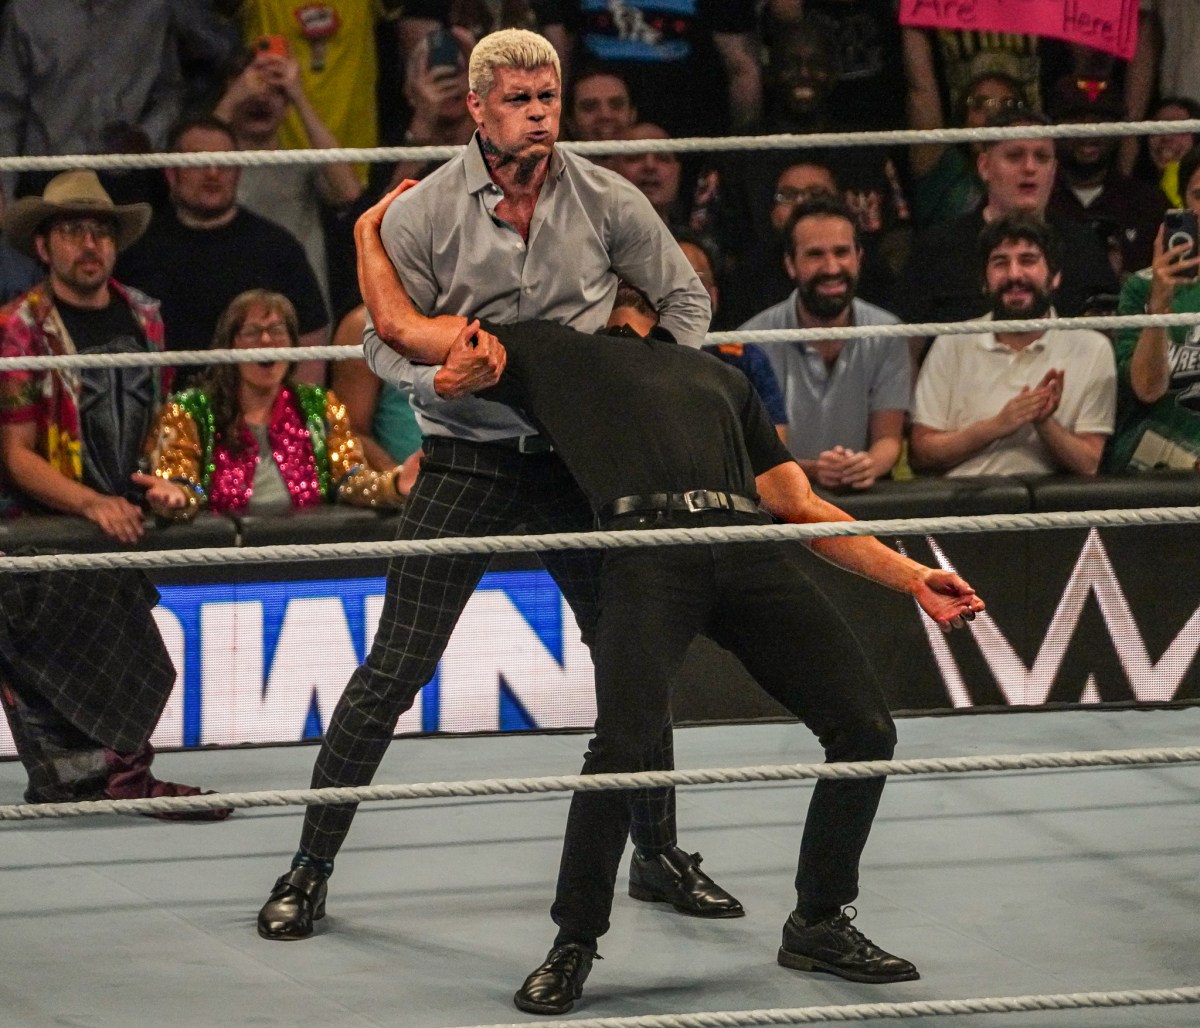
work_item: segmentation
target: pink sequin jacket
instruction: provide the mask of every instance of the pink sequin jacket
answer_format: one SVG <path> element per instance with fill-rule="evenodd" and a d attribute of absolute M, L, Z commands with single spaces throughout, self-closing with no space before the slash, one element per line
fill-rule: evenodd
<path fill-rule="evenodd" d="M 295 510 L 334 501 L 369 507 L 395 507 L 404 502 L 396 489 L 396 471 L 378 473 L 367 466 L 360 441 L 352 431 L 346 409 L 332 391 L 300 384 L 294 393 L 285 386 L 276 398 L 266 435 Z M 148 445 L 155 474 L 185 486 L 189 496 L 188 505 L 174 513 L 175 520 L 190 520 L 202 505 L 217 513 L 244 512 L 250 504 L 255 473 L 261 457 L 254 435 L 243 424 L 241 447 L 234 452 L 221 439 L 215 429 L 212 405 L 202 389 L 189 389 L 172 397 L 161 412 Z"/>

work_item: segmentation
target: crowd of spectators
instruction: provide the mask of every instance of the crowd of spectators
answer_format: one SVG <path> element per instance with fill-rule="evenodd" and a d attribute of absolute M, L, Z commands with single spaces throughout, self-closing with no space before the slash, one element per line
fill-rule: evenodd
<path fill-rule="evenodd" d="M 528 27 L 548 37 L 563 61 L 564 135 L 582 141 L 992 125 L 1028 126 L 1029 138 L 986 143 L 637 153 L 594 158 L 641 189 L 671 229 L 713 300 L 713 329 L 824 327 L 830 338 L 770 345 L 726 344 L 712 351 L 750 374 L 793 454 L 823 488 L 863 489 L 888 476 L 1007 471 L 1011 460 L 945 459 L 936 436 L 954 430 L 945 393 L 966 394 L 967 352 L 1006 369 L 1002 380 L 1043 400 L 1021 430 L 1039 473 L 1194 467 L 1200 450 L 1200 331 L 1187 327 L 1114 333 L 1115 385 L 1096 372 L 1081 399 L 1078 363 L 1092 365 L 1097 334 L 1060 334 L 1052 319 L 1092 312 L 1189 311 L 1200 307 L 1192 262 L 1159 233 L 1168 207 L 1200 208 L 1196 139 L 1189 133 L 1052 140 L 1041 129 L 1055 123 L 1190 119 L 1200 113 L 1200 83 L 1187 56 L 1200 40 L 1200 18 L 1184 0 L 1142 0 L 1136 52 L 1130 61 L 1050 38 L 904 27 L 889 0 L 769 0 L 672 4 L 654 0 L 341 0 L 298 5 L 290 0 L 0 0 L 0 155 L 46 155 L 154 151 L 189 152 L 467 143 L 475 127 L 466 107 L 468 57 L 480 36 L 503 26 Z M 99 174 L 100 188 L 117 204 L 147 203 L 153 211 L 144 235 L 119 253 L 114 279 L 159 302 L 166 350 L 205 349 L 234 298 L 254 289 L 284 298 L 298 345 L 356 341 L 365 320 L 355 277 L 351 226 L 358 213 L 392 183 L 426 175 L 438 162 L 191 167 Z M 289 390 L 334 384 L 366 466 L 410 483 L 421 441 L 404 395 L 382 384 L 360 362 L 313 362 L 288 371 Z M 978 319 L 1020 308 L 1018 292 L 1048 327 L 1029 339 L 981 333 L 932 339 L 838 339 L 839 326 Z M 0 238 L 0 301 L 18 303 L 47 276 L 44 255 Z M 0 175 L 0 217 L 23 197 L 43 197 L 53 172 Z M 954 416 L 1014 425 L 1008 395 L 994 383 Z M 1018 227 L 1004 245 L 1039 252 L 1042 261 L 991 262 L 979 246 L 998 223 Z M 1051 444 L 1047 422 L 1100 439 L 1096 460 Z M 203 370 L 182 368 L 174 389 L 202 386 Z M 1035 352 L 1050 379 L 1025 381 Z M 1063 422 L 1068 408 L 1088 411 L 1083 428 Z"/>

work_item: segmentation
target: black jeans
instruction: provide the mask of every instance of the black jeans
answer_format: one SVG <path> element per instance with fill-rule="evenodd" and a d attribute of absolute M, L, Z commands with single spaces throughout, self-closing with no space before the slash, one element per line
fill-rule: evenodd
<path fill-rule="evenodd" d="M 396 722 L 433 674 L 466 603 L 489 565 L 489 555 L 483 554 L 401 557 L 389 563 L 384 607 L 368 658 L 353 674 L 332 715 L 311 776 L 313 788 L 369 784 L 394 735 Z M 555 454 L 526 455 L 497 446 L 441 437 L 427 439 L 420 473 L 402 516 L 398 532 L 400 540 L 509 534 L 520 531 L 543 533 L 587 530 L 595 526 L 588 503 Z M 574 612 L 585 644 L 593 641 L 600 561 L 595 551 L 564 551 L 543 553 L 542 560 Z M 334 804 L 308 807 L 300 845 L 302 852 L 320 860 L 333 860 L 344 841 L 358 805 Z M 633 839 L 640 848 L 659 850 L 674 844 L 676 831 L 673 789 L 640 790 Z M 655 768 L 672 768 L 670 720 L 660 722 Z"/>
<path fill-rule="evenodd" d="M 895 728 L 875 677 L 844 619 L 807 578 L 785 545 L 755 543 L 677 546 L 611 551 L 605 554 L 595 646 L 598 717 L 583 769 L 584 774 L 653 770 L 653 744 L 669 714 L 669 689 L 695 635 L 705 633 L 738 657 L 759 684 L 818 735 L 829 761 L 889 759 L 895 750 Z M 801 843 L 796 882 L 799 911 L 809 918 L 831 913 L 857 897 L 859 863 L 885 782 L 883 778 L 818 782 L 814 788 Z M 576 792 L 571 805 L 552 917 L 567 937 L 597 938 L 608 930 L 615 881 L 630 823 L 630 796 L 626 791 Z M 717 513 L 680 516 L 674 524 L 638 516 L 614 519 L 609 527 L 677 527 L 683 524 L 726 524 L 754 522 L 754 517 Z"/>

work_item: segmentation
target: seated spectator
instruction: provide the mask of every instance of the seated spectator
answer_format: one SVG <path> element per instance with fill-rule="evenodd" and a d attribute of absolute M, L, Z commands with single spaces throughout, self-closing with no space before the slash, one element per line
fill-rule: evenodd
<path fill-rule="evenodd" d="M 1053 140 L 1036 135 L 1037 128 L 1049 124 L 1047 119 L 1029 108 L 1004 112 L 988 121 L 990 125 L 1028 125 L 1032 129 L 1029 139 L 1001 140 L 984 144 L 976 164 L 987 195 L 976 210 L 930 228 L 919 235 L 901 284 L 899 307 L 906 322 L 960 321 L 980 316 L 987 312 L 987 299 L 980 287 L 976 246 L 983 226 L 1010 215 L 1024 214 L 1048 221 L 1065 246 L 1060 285 L 1055 292 L 1057 312 L 1063 316 L 1077 316 L 1090 296 L 1117 292 L 1118 282 L 1103 245 L 1089 228 L 1047 209 L 1057 165 Z"/>
<path fill-rule="evenodd" d="M 769 213 L 771 231 L 764 240 L 751 240 L 739 261 L 728 290 L 732 315 L 737 323 L 786 298 L 794 287 L 784 264 L 788 243 L 784 230 L 792 211 L 797 204 L 818 193 L 839 197 L 842 193 L 832 171 L 818 160 L 802 157 L 794 163 L 784 168 L 776 181 Z M 885 307 L 891 302 L 895 289 L 895 278 L 888 263 L 878 251 L 875 240 L 863 240 L 864 246 L 857 296 L 877 306 Z M 690 222 L 695 226 L 697 211 L 694 207 Z"/>
<path fill-rule="evenodd" d="M 174 395 L 165 406 L 150 437 L 156 487 L 148 495 L 153 511 L 162 517 L 190 520 L 202 506 L 216 513 L 264 513 L 303 508 L 336 501 L 367 507 L 396 507 L 404 501 L 399 489 L 399 467 L 381 473 L 366 466 L 361 443 L 351 430 L 344 406 L 330 390 L 295 382 L 288 362 L 220 364 L 208 368 L 198 386 Z M 300 337 L 295 309 L 284 295 L 253 289 L 237 296 L 221 316 L 212 344 L 215 349 L 295 345 Z"/>
<path fill-rule="evenodd" d="M 151 612 L 159 596 L 143 572 L 133 569 L 0 575 L 0 697 L 21 761 L 29 775 L 27 802 L 42 802 L 196 795 L 198 788 L 157 780 L 150 771 L 154 753 L 150 740 L 177 677 Z M 164 377 L 157 368 L 144 367 L 0 372 L 0 465 L 19 505 L 88 520 L 118 544 L 133 544 L 144 534 L 140 491 L 153 481 L 136 473 L 147 428 L 162 397 Z M 4 235 L 19 252 L 35 257 L 47 268 L 47 280 L 0 309 L 0 354 L 5 358 L 91 353 L 147 353 L 163 349 L 163 326 L 154 300 L 111 279 L 117 253 L 144 233 L 151 216 L 148 204 L 116 206 L 92 171 L 70 171 L 52 177 L 41 197 L 24 197 L 5 212 Z M 175 816 L 213 821 L 228 816 L 228 809 Z"/>
<path fill-rule="evenodd" d="M 1090 226 L 1099 238 L 1111 237 L 1118 242 L 1116 271 L 1119 277 L 1150 264 L 1153 241 L 1167 205 L 1158 188 L 1121 173 L 1117 165 L 1120 139 L 1114 136 L 1061 139 L 1057 141 L 1058 171 L 1047 209 Z M 1061 79 L 1053 88 L 1049 101 L 1049 114 L 1058 123 L 1093 123 L 1123 121 L 1125 105 L 1113 82 L 1070 78 Z"/>
<path fill-rule="evenodd" d="M 989 223 L 981 233 L 976 267 L 981 270 L 992 315 L 998 319 L 1047 319 L 1046 329 L 1022 333 L 981 332 L 937 337 L 921 369 L 915 393 L 910 453 L 914 470 L 932 470 L 955 476 L 1069 473 L 1094 476 L 1113 425 L 1115 402 L 1115 371 L 1111 343 L 1097 331 L 1053 328 L 1052 296 L 1061 279 L 1062 245 L 1053 229 L 1040 219 L 1026 214 L 1006 216 Z"/>
<path fill-rule="evenodd" d="M 779 383 L 768 357 L 761 347 L 750 343 L 723 343 L 703 346 L 704 350 L 742 371 L 751 382 L 770 417 L 781 440 L 787 441 L 788 414 Z M 674 232 L 681 249 L 709 296 L 714 318 L 720 309 L 720 293 L 716 280 L 714 269 L 716 262 L 712 251 L 702 238 L 686 230 Z M 613 309 L 626 306 L 635 310 L 649 306 L 649 311 L 641 310 L 645 315 L 657 317 L 656 312 L 640 291 L 632 290 L 637 296 L 629 296 L 621 291 L 634 289 L 621 282 Z"/>
<path fill-rule="evenodd" d="M 891 472 L 900 455 L 905 414 L 908 408 L 911 378 L 909 352 L 902 338 L 838 339 L 835 331 L 842 326 L 896 324 L 898 317 L 855 297 L 862 257 L 854 212 L 837 200 L 819 193 L 794 207 L 785 230 L 790 246 L 785 265 L 795 287 L 792 296 L 746 321 L 743 330 L 814 328 L 830 328 L 830 338 L 816 341 L 772 344 L 765 349 L 783 389 L 789 421 L 788 447 L 804 471 L 822 487 L 864 489 Z"/>
<path fill-rule="evenodd" d="M 1106 465 L 1110 471 L 1194 468 L 1200 455 L 1200 325 L 1123 329 L 1117 334 L 1116 355 L 1121 390 L 1116 431 Z M 1155 241 L 1153 264 L 1128 278 L 1122 288 L 1118 312 L 1124 315 L 1200 312 L 1200 257 L 1185 258 L 1187 243 L 1169 247 L 1161 231 Z M 1189 151 L 1179 163 L 1179 181 L 1186 209 L 1200 213 L 1200 146 Z"/>
<path fill-rule="evenodd" d="M 298 311 L 301 345 L 323 345 L 328 341 L 329 319 L 317 281 L 300 243 L 287 230 L 239 206 L 236 197 L 240 174 L 238 167 L 214 166 L 165 169 L 171 206 L 160 213 L 143 239 L 121 257 L 119 272 L 123 279 L 161 299 L 169 350 L 198 350 L 208 347 L 221 315 L 234 297 L 251 288 L 265 288 L 286 295 Z M 237 145 L 229 127 L 215 118 L 201 118 L 183 123 L 172 136 L 172 152 L 236 151 Z M 297 376 L 303 381 L 321 381 L 325 362 L 312 361 L 303 363 Z M 188 383 L 198 372 L 189 369 L 181 378 Z"/>
<path fill-rule="evenodd" d="M 570 83 L 568 100 L 564 107 L 566 127 L 571 140 L 596 141 L 622 138 L 622 133 L 638 121 L 637 109 L 626 80 L 616 69 L 601 64 L 593 64 L 581 70 Z"/>
<path fill-rule="evenodd" d="M 322 207 L 343 208 L 357 200 L 364 190 L 353 165 L 342 161 L 312 165 L 297 164 L 241 168 L 237 191 L 237 204 L 287 229 L 303 246 L 310 266 L 317 277 L 326 306 L 329 302 L 326 241 L 322 221 Z M 289 112 L 296 112 L 303 127 L 305 148 L 335 148 L 340 145 L 305 93 L 298 63 L 294 57 L 255 49 L 247 54 L 244 68 L 230 80 L 213 113 L 230 126 L 239 150 L 277 150 L 283 148 L 283 124 Z"/>
<path fill-rule="evenodd" d="M 1197 142 L 1196 134 L 1184 132 L 1152 135 L 1146 136 L 1146 150 L 1160 188 L 1170 206 L 1177 208 L 1184 206 L 1180 191 L 1178 170 L 1180 160 Z M 1151 116 L 1152 121 L 1200 120 L 1200 104 L 1187 97 L 1167 97 L 1160 101 Z"/>
<path fill-rule="evenodd" d="M 608 166 L 631 182 L 645 195 L 661 218 L 668 226 L 675 227 L 682 223 L 686 215 L 680 193 L 682 170 L 680 159 L 674 152 L 646 152 L 642 153 L 622 153 L 609 158 Z M 618 138 L 625 140 L 670 139 L 670 135 L 657 124 L 641 123 L 624 128 Z"/>
<path fill-rule="evenodd" d="M 402 466 L 399 489 L 406 497 L 415 477 L 417 460 L 421 456 L 422 434 L 407 396 L 392 384 L 384 382 L 360 359 L 332 362 L 331 386 L 346 407 L 351 430 L 360 439 L 368 465 L 379 472 Z M 366 307 L 360 304 L 342 319 L 335 334 L 334 345 L 354 345 L 362 342 L 366 319 Z"/>
<path fill-rule="evenodd" d="M 565 0 L 556 6 L 562 11 L 565 29 L 573 35 L 576 45 L 571 63 L 602 62 L 616 67 L 631 86 L 644 119 L 663 126 L 675 136 L 717 135 L 730 130 L 741 131 L 758 121 L 761 111 L 762 89 L 761 69 L 755 44 L 755 13 L 751 4 L 732 2 L 673 4 L 664 9 L 661 0 L 623 0 L 618 4 Z"/>
<path fill-rule="evenodd" d="M 984 188 L 975 168 L 983 145 L 976 143 L 955 146 L 939 143 L 918 143 L 909 147 L 909 168 L 912 179 L 913 217 L 919 230 L 975 210 L 984 198 Z M 907 103 L 909 128 L 935 131 L 947 126 L 942 95 L 934 70 L 934 40 L 925 30 L 906 26 L 903 30 L 904 58 L 908 81 Z M 999 71 L 987 71 L 972 78 L 963 91 L 961 104 L 954 112 L 953 125 L 980 129 L 998 114 L 1023 110 L 1028 106 L 1023 85 L 1018 79 Z"/>

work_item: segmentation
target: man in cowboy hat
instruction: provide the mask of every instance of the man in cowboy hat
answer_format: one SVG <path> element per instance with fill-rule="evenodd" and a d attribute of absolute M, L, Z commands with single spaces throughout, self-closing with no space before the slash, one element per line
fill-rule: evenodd
<path fill-rule="evenodd" d="M 156 780 L 150 772 L 153 750 L 149 741 L 174 684 L 175 670 L 151 615 L 158 594 L 143 573 L 131 570 L 3 576 L 0 580 L 0 698 L 30 784 L 25 797 L 31 802 L 194 794 L 197 788 Z M 166 393 L 163 369 L 144 367 L 0 372 L 0 464 L 16 494 L 9 501 L 23 508 L 57 511 L 85 518 L 119 543 L 134 543 L 143 533 L 140 491 L 162 488 L 166 482 L 136 472 L 147 429 Z M 115 205 L 92 170 L 55 175 L 40 197 L 23 197 L 6 212 L 2 231 L 13 247 L 46 267 L 48 279 L 0 309 L 0 357 L 158 351 L 163 348 L 163 326 L 154 300 L 111 279 L 116 254 L 143 234 L 151 215 L 149 204 Z"/>

